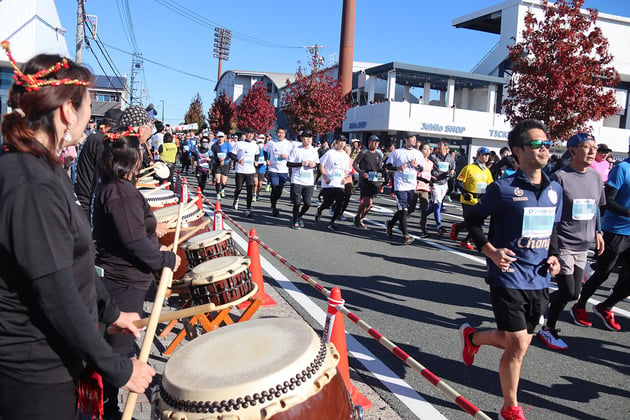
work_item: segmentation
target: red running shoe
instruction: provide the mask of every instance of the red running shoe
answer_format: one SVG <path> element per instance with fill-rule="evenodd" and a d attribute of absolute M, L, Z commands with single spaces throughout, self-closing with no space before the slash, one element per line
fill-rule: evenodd
<path fill-rule="evenodd" d="M 475 355 L 479 350 L 480 346 L 476 346 L 470 342 L 470 335 L 476 331 L 476 329 L 472 327 L 467 323 L 463 323 L 459 329 L 459 333 L 462 345 L 461 352 L 462 358 L 465 365 L 470 366 L 473 364 Z"/>
<path fill-rule="evenodd" d="M 499 420 L 526 420 L 523 410 L 521 406 L 515 406 L 517 407 L 502 408 L 499 414 Z"/>
<path fill-rule="evenodd" d="M 474 246 L 468 242 L 464 241 L 462 241 L 459 245 L 468 250 L 473 250 L 474 248 Z"/>
<path fill-rule="evenodd" d="M 591 327 L 592 323 L 588 319 L 588 315 L 585 308 L 577 308 L 576 305 L 573 305 L 570 310 L 570 313 L 576 325 L 586 327 Z"/>
<path fill-rule="evenodd" d="M 600 317 L 604 322 L 605 326 L 610 330 L 617 331 L 621 330 L 621 326 L 617 323 L 614 317 L 614 313 L 610 310 L 606 310 L 599 304 L 593 307 L 594 313 Z"/>
<path fill-rule="evenodd" d="M 457 229 L 457 225 L 458 224 L 454 223 L 451 228 L 450 234 L 450 238 L 454 241 L 458 240 L 457 239 L 458 234 Z"/>

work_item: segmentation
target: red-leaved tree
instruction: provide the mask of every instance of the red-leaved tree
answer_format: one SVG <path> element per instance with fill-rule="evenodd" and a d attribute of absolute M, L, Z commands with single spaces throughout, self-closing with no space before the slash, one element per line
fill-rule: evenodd
<path fill-rule="evenodd" d="M 271 129 L 276 118 L 274 108 L 270 103 L 270 98 L 266 88 L 261 81 L 255 83 L 245 96 L 242 99 L 240 103 L 236 108 L 238 125 L 242 129 L 252 127 L 256 133 L 266 133 Z"/>
<path fill-rule="evenodd" d="M 620 82 L 618 73 L 610 64 L 613 58 L 608 51 L 608 42 L 599 28 L 595 26 L 598 15 L 597 10 L 588 9 L 588 15 L 584 15 L 579 11 L 585 0 L 557 0 L 554 5 L 545 0 L 542 6 L 545 16 L 539 21 L 531 12 L 526 14 L 522 40 L 509 48 L 509 57 L 512 62 L 513 74 L 508 85 L 508 98 L 503 103 L 505 112 L 511 124 L 533 117 L 547 123 L 552 140 L 563 140 L 580 131 L 589 131 L 588 120 L 596 121 L 614 114 L 618 111 L 613 91 L 604 87 L 613 87 Z"/>
<path fill-rule="evenodd" d="M 329 69 L 321 68 L 322 61 L 316 48 L 312 50 L 312 58 L 310 63 L 311 74 L 305 75 L 300 65 L 297 70 L 295 83 L 287 80 L 287 86 L 282 103 L 283 110 L 287 117 L 291 128 L 296 131 L 302 128 L 310 129 L 316 134 L 324 134 L 333 131 L 341 125 L 351 104 L 349 96 L 342 94 L 341 82 L 333 78 Z"/>
<path fill-rule="evenodd" d="M 236 118 L 236 107 L 234 101 L 223 91 L 214 101 L 208 113 L 208 120 L 211 131 L 222 131 L 227 134 L 231 134 L 235 132 L 237 127 Z"/>

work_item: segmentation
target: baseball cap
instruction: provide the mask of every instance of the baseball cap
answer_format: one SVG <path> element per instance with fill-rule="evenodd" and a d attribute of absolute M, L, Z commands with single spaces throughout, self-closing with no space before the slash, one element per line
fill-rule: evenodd
<path fill-rule="evenodd" d="M 251 127 L 247 127 L 244 131 L 244 133 L 255 133 L 254 129 Z"/>
<path fill-rule="evenodd" d="M 380 142 L 380 141 L 379 137 L 375 135 L 371 135 L 368 140 L 369 142 L 376 141 Z"/>
<path fill-rule="evenodd" d="M 600 145 L 599 143 L 597 150 L 598 152 L 609 153 L 612 151 L 606 144 L 601 143 Z"/>
<path fill-rule="evenodd" d="M 490 154 L 490 152 L 488 148 L 484 147 L 479 147 L 481 148 L 477 149 L 477 155 L 485 155 Z"/>
<path fill-rule="evenodd" d="M 218 131 L 216 134 L 216 137 L 225 137 L 225 135 L 222 131 Z"/>
<path fill-rule="evenodd" d="M 123 113 L 123 111 L 117 108 L 111 108 L 105 112 L 104 117 L 103 123 L 109 126 L 113 126 L 117 124 L 119 120 Z"/>
<path fill-rule="evenodd" d="M 361 143 L 361 142 L 358 138 L 354 138 L 353 140 L 352 138 L 352 143 L 358 142 L 356 143 Z"/>
<path fill-rule="evenodd" d="M 303 130 L 301 134 L 302 137 L 313 137 L 313 132 L 309 129 L 305 129 L 307 130 Z"/>
<path fill-rule="evenodd" d="M 133 127 L 139 127 L 151 123 L 151 119 L 144 108 L 138 105 L 133 105 L 124 110 L 118 121 L 118 126 L 122 128 Z"/>
<path fill-rule="evenodd" d="M 586 141 L 595 141 L 595 140 L 594 136 L 588 133 L 584 133 L 582 132 L 574 135 L 569 138 L 566 145 L 567 148 L 572 147 L 578 146 L 580 144 Z"/>

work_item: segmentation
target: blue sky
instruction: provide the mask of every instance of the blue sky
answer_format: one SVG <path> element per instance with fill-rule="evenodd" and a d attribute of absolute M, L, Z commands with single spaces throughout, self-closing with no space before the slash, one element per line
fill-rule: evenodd
<path fill-rule="evenodd" d="M 304 46 L 323 45 L 321 55 L 334 60 L 338 53 L 342 6 L 342 0 L 320 0 L 316 2 L 277 0 L 267 2 L 251 0 L 228 1 L 224 0 L 87 0 L 85 13 L 98 16 L 97 33 L 120 74 L 130 74 L 134 39 L 137 50 L 145 57 L 143 78 L 148 96 L 146 103 L 154 103 L 161 117 L 163 100 L 166 123 L 175 124 L 181 122 L 192 98 L 199 92 L 206 112 L 214 100 L 218 66 L 218 60 L 213 57 L 214 26 L 221 26 L 233 31 L 229 60 L 223 62 L 223 70 L 251 70 L 294 74 L 299 64 L 307 65 L 309 57 Z M 402 0 L 386 2 L 373 0 L 357 0 L 354 60 L 384 63 L 394 61 L 456 70 L 469 71 L 498 40 L 498 36 L 465 29 L 456 29 L 450 24 L 453 19 L 501 2 L 498 0 Z M 56 5 L 72 56 L 74 52 L 76 26 L 76 0 L 56 0 Z M 601 12 L 630 17 L 630 0 L 586 0 L 584 7 L 594 7 Z M 83 54 L 84 62 L 98 74 L 104 74 L 92 52 L 86 49 Z M 107 74 L 114 74 L 94 44 L 94 49 Z M 126 10 L 133 21 L 133 36 L 125 23 Z"/>

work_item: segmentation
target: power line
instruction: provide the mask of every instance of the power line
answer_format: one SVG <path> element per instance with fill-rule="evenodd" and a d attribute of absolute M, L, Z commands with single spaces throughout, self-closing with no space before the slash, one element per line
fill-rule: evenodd
<path fill-rule="evenodd" d="M 204 17 L 200 16 L 199 12 L 194 11 L 176 3 L 174 0 L 154 0 L 158 3 L 185 18 L 195 23 L 213 30 L 217 27 L 221 27 L 222 25 L 216 22 L 210 20 Z M 233 38 L 242 40 L 242 41 L 272 48 L 299 49 L 303 47 L 300 46 L 295 46 L 280 44 L 274 42 L 268 41 L 235 31 L 232 30 Z"/>

